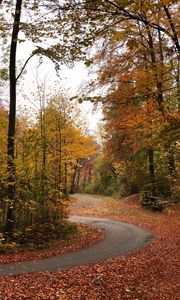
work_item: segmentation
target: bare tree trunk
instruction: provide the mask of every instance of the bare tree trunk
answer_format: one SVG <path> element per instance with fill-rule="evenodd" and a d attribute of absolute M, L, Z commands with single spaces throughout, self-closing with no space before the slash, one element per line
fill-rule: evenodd
<path fill-rule="evenodd" d="M 79 166 L 78 171 L 78 173 L 76 185 L 76 189 L 75 189 L 78 193 L 79 191 L 79 185 L 81 172 L 81 168 Z"/>
<path fill-rule="evenodd" d="M 75 192 L 75 185 L 76 177 L 78 169 L 78 158 L 77 161 L 74 167 L 74 172 L 73 173 L 71 185 L 70 194 L 74 194 Z"/>
<path fill-rule="evenodd" d="M 167 157 L 168 161 L 168 166 L 169 172 L 171 176 L 171 177 L 175 179 L 176 177 L 176 168 L 175 164 L 174 155 L 173 147 L 168 148 L 170 147 L 168 147 Z"/>
<path fill-rule="evenodd" d="M 46 157 L 47 147 L 46 132 L 45 109 L 44 100 L 43 98 L 41 105 L 40 119 L 41 125 L 40 123 L 41 131 L 41 147 L 42 153 L 41 172 L 41 209 L 39 219 L 40 217 L 41 222 L 46 222 L 47 215 L 46 206 L 46 184 Z"/>
<path fill-rule="evenodd" d="M 14 147 L 16 120 L 16 59 L 17 41 L 19 30 L 20 19 L 21 13 L 22 0 L 17 0 L 16 3 L 15 13 L 11 40 L 10 55 L 9 73 L 10 75 L 10 95 L 9 116 L 8 135 L 7 148 L 7 152 L 8 156 L 7 160 L 8 176 L 8 182 L 7 193 L 9 202 L 8 203 L 7 213 L 7 217 L 5 229 L 7 239 L 11 240 L 13 239 L 13 235 L 15 216 L 15 177 L 16 173 L 15 170 L 14 157 L 15 147 Z"/>
<path fill-rule="evenodd" d="M 66 144 L 66 137 L 64 137 L 64 144 L 65 148 L 64 155 L 64 182 L 63 191 L 65 198 L 67 195 L 67 159 Z"/>
<path fill-rule="evenodd" d="M 64 176 L 65 174 L 64 181 L 64 195 L 67 196 L 67 161 L 65 161 L 64 166 L 64 173 L 65 171 Z"/>
<path fill-rule="evenodd" d="M 58 156 L 58 188 L 61 192 L 62 178 L 62 140 L 61 125 L 60 117 L 58 117 L 58 129 L 57 127 L 58 131 L 58 149 L 57 147 L 59 155 Z"/>
<path fill-rule="evenodd" d="M 155 174 L 154 159 L 154 152 L 152 148 L 149 148 L 148 151 L 148 155 L 149 169 L 150 179 L 152 187 L 153 191 L 154 190 L 155 184 Z"/>

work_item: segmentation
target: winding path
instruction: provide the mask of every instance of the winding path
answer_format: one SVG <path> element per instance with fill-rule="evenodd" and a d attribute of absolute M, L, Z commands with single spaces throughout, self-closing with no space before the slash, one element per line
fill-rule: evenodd
<path fill-rule="evenodd" d="M 104 239 L 95 244 L 88 248 L 81 249 L 73 252 L 64 254 L 60 256 L 38 260 L 4 265 L 0 265 L 0 276 L 12 275 L 31 272 L 58 271 L 68 269 L 75 266 L 78 266 L 110 258 L 119 256 L 140 249 L 144 247 L 149 243 L 150 243 L 153 237 L 149 232 L 137 226 L 130 224 L 122 222 L 104 218 L 85 217 L 73 216 L 69 218 L 72 222 L 76 222 L 88 224 L 95 227 L 105 230 L 105 234 Z M 77 196 L 80 200 L 78 205 L 82 206 L 87 204 L 82 196 Z M 93 197 L 88 196 L 89 200 L 85 200 L 89 202 L 96 203 L 100 201 L 100 200 Z"/>

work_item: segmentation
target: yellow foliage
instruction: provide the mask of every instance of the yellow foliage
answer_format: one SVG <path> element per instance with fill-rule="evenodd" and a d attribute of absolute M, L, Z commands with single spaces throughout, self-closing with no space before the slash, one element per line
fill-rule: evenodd
<path fill-rule="evenodd" d="M 170 0 L 162 0 L 160 1 L 164 4 L 162 5 L 168 5 L 170 2 Z"/>

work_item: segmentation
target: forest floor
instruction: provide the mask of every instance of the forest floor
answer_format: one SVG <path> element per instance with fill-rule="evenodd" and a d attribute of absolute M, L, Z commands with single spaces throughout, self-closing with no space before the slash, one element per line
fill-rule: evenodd
<path fill-rule="evenodd" d="M 178 205 L 175 205 L 162 213 L 153 213 L 141 208 L 138 201 L 138 196 L 132 196 L 119 200 L 115 200 L 105 197 L 101 202 L 98 197 L 93 197 L 93 205 L 90 205 L 90 200 L 89 196 L 81 195 L 79 200 L 81 205 L 74 203 L 72 210 L 72 214 L 82 216 L 89 216 L 109 218 L 135 224 L 145 228 L 153 233 L 156 238 L 152 243 L 145 248 L 126 255 L 87 265 L 73 268 L 69 270 L 57 272 L 43 272 L 20 275 L 1 277 L 0 284 L 0 299 L 7 300 L 37 300 L 45 299 L 48 300 L 69 300 L 73 299 L 80 300 L 99 300 L 103 299 L 112 300 L 124 300 L 128 299 L 137 300 L 178 300 L 180 287 L 178 274 L 179 266 L 179 236 L 178 231 L 180 227 L 180 222 Z M 76 194 L 75 197 L 80 197 Z"/>

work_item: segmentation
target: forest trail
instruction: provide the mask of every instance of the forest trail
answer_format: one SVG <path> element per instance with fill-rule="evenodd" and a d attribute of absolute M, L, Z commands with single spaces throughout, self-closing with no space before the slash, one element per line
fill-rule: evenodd
<path fill-rule="evenodd" d="M 35 272 L 48 272 L 65 270 L 77 266 L 79 266 L 122 255 L 142 248 L 149 244 L 153 238 L 152 234 L 145 230 L 135 225 L 104 218 L 77 216 L 71 216 L 69 221 L 80 223 L 87 224 L 104 230 L 104 239 L 93 245 L 88 248 L 81 249 L 73 252 L 64 254 L 60 256 L 38 260 L 10 264 L 4 265 L 0 265 L 0 276 L 4 276 Z M 82 207 L 101 204 L 102 200 L 93 196 L 76 194 L 72 197 L 77 199 L 77 203 L 72 205 L 72 213 L 74 207 Z"/>

